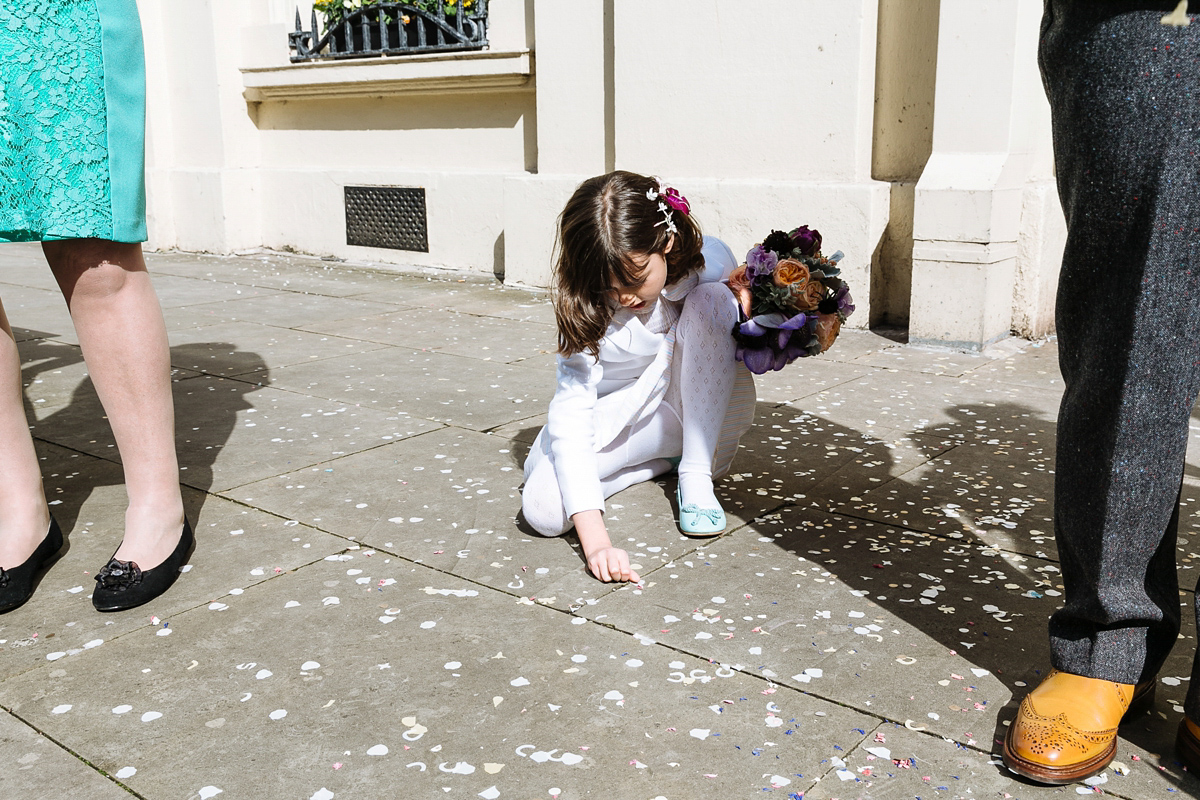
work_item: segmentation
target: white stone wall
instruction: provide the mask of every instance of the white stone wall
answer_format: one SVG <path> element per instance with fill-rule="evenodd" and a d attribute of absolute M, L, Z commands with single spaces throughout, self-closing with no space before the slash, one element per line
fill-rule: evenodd
<path fill-rule="evenodd" d="M 703 228 L 743 252 L 772 228 L 806 223 L 822 230 L 828 249 L 839 249 L 860 310 L 851 323 L 909 323 L 913 338 L 976 347 L 1011 330 L 1034 334 L 1047 331 L 1062 231 L 1050 177 L 1048 123 L 1033 56 L 1039 0 L 609 0 L 490 0 L 489 50 L 479 53 L 292 65 L 285 44 L 298 5 L 288 0 L 143 0 L 149 71 L 149 158 L 151 247 L 225 252 L 264 246 L 360 261 L 497 273 L 510 283 L 545 286 L 550 272 L 556 215 L 580 179 L 617 168 L 659 175 L 686 193 Z M 361 184 L 425 187 L 428 207 L 429 253 L 349 247 L 345 242 L 344 186 Z M 299 4 L 306 26 L 311 1 Z"/>

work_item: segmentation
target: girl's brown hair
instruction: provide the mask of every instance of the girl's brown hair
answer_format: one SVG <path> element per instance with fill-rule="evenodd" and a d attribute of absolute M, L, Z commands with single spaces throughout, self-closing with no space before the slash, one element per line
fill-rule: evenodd
<path fill-rule="evenodd" d="M 665 224 L 658 200 L 650 200 L 647 192 L 660 189 L 656 179 L 625 171 L 616 171 L 585 180 L 575 191 L 560 215 L 557 238 L 557 260 L 552 291 L 558 330 L 558 354 L 568 356 L 585 351 L 598 358 L 599 345 L 616 310 L 610 296 L 615 288 L 638 288 L 644 281 L 639 268 L 632 259 L 662 253 L 667 261 L 667 286 L 703 267 L 701 230 L 691 215 L 675 210 L 670 211 L 676 230 L 674 241 Z"/>

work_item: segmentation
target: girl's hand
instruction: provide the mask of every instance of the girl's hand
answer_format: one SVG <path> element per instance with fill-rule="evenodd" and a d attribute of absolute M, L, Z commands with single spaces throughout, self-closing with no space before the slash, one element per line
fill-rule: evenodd
<path fill-rule="evenodd" d="M 640 576 L 631 568 L 629 556 L 625 550 L 610 546 L 599 549 L 587 555 L 587 563 L 589 571 L 602 582 L 640 582 Z"/>
<path fill-rule="evenodd" d="M 640 582 L 640 577 L 631 567 L 628 553 L 622 549 L 613 547 L 603 521 L 603 514 L 597 509 L 575 513 L 572 518 L 589 571 L 602 582 L 614 582 L 627 581 Z"/>

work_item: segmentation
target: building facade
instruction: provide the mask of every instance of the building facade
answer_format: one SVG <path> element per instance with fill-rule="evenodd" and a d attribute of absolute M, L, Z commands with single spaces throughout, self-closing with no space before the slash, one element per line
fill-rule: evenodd
<path fill-rule="evenodd" d="M 906 326 L 911 340 L 975 349 L 1011 333 L 1040 337 L 1053 327 L 1053 298 L 1064 232 L 1053 181 L 1048 110 L 1035 63 L 1041 0 L 615 0 L 490 0 L 486 50 L 292 63 L 288 43 L 298 15 L 307 30 L 311 6 L 287 0 L 146 0 L 141 3 L 149 69 L 148 169 L 152 247 L 218 252 L 268 247 L 386 265 L 437 267 L 497 274 L 508 283 L 544 287 L 549 278 L 557 213 L 581 179 L 617 168 L 658 175 L 686 193 L 703 228 L 743 252 L 773 228 L 808 224 L 823 231 L 827 252 L 838 248 L 859 309 L 851 324 Z M 423 188 L 425 251 L 347 244 L 347 187 Z"/>

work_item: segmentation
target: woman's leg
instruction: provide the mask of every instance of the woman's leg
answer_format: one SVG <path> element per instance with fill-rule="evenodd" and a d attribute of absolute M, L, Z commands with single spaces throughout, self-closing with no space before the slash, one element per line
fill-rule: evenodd
<path fill-rule="evenodd" d="M 726 285 L 718 283 L 702 283 L 688 294 L 678 323 L 676 349 L 672 365 L 672 384 L 682 403 L 683 432 L 682 457 L 679 467 L 679 485 L 682 504 L 708 508 L 720 508 L 712 486 L 714 459 L 741 366 L 735 359 L 736 344 L 730 333 L 737 318 L 736 300 Z"/>
<path fill-rule="evenodd" d="M 110 422 L 122 460 L 129 504 L 126 513 L 124 537 L 115 557 L 124 561 L 135 561 L 144 571 L 159 565 L 179 542 L 184 516 L 175 446 L 168 343 L 164 321 L 139 245 L 88 239 L 44 243 L 43 248 L 69 307 L 89 373 Z"/>
<path fill-rule="evenodd" d="M 38 463 L 24 410 L 20 362 L 16 342 L 2 305 L 0 305 L 0 477 L 0 568 L 12 568 L 26 561 L 46 535 L 49 524 L 49 514 Z"/>

